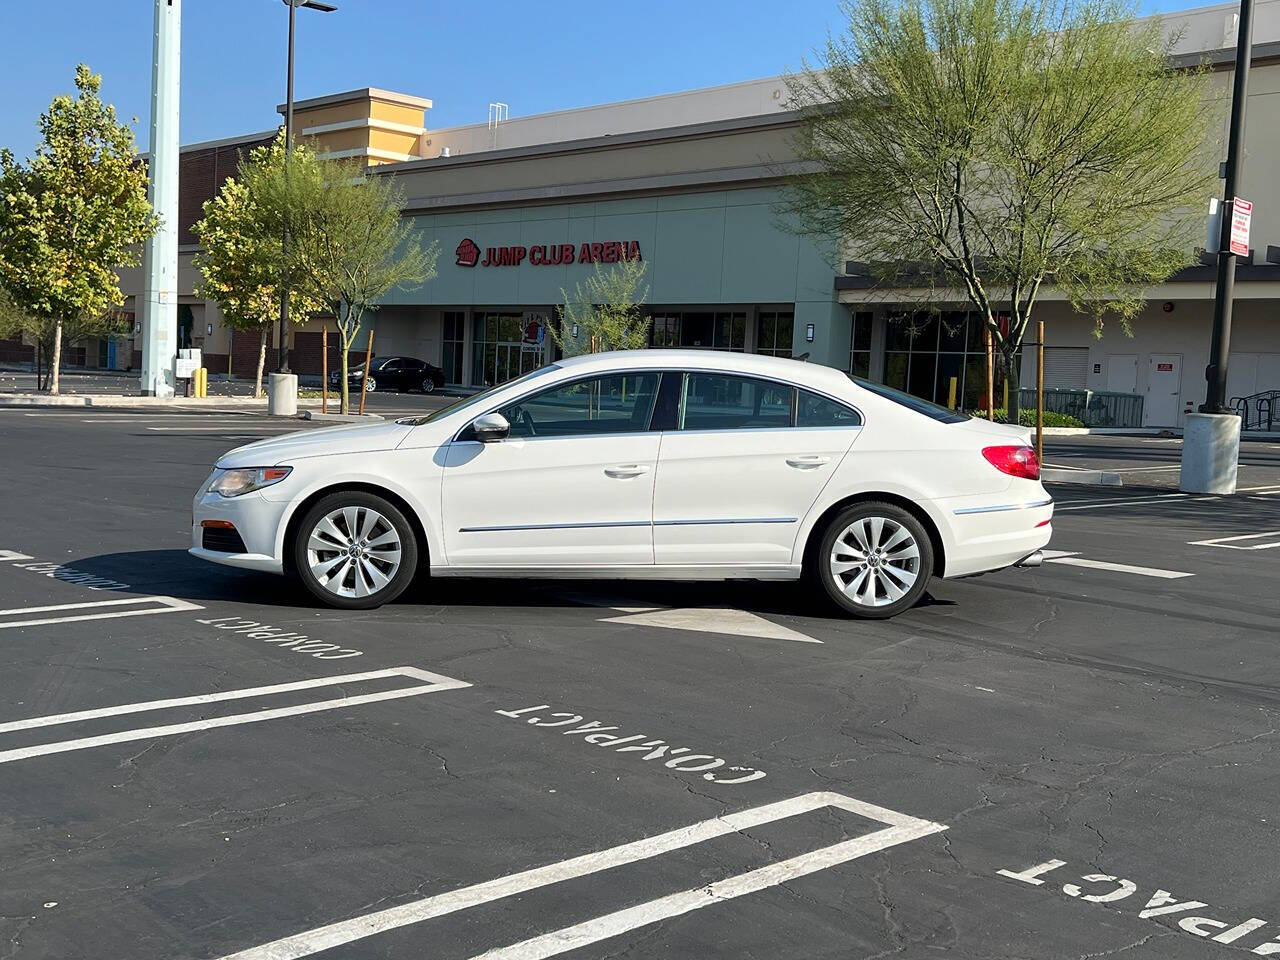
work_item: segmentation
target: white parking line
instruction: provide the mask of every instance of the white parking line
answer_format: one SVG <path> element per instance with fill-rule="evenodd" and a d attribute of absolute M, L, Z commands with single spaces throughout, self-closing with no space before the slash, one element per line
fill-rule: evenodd
<path fill-rule="evenodd" d="M 469 687 L 469 683 L 408 666 L 377 671 L 187 697 L 127 704 L 9 722 L 0 726 L 0 733 L 75 722 L 96 718 L 279 693 L 398 676 L 427 681 L 425 685 L 416 686 L 257 711 L 252 713 L 209 718 L 196 721 L 120 731 L 108 734 L 0 751 L 0 763 L 108 745 L 257 722 Z"/>
<path fill-rule="evenodd" d="M 485 960 L 548 957 L 677 915 L 750 893 L 947 829 L 944 825 L 915 818 L 835 793 L 817 792 L 703 821 L 662 834 L 462 888 L 321 927 L 225 956 L 219 960 L 295 960 L 392 930 L 554 884 L 641 861 L 733 833 L 833 806 L 887 825 L 884 829 L 691 890 L 665 897 L 484 954 Z"/>
<path fill-rule="evenodd" d="M 1165 579 L 1179 579 L 1194 576 L 1192 573 L 1116 563 L 1089 559 L 1081 557 L 1076 552 L 1048 550 L 1043 551 L 1044 558 L 1042 562 L 1058 564 Z"/>
<path fill-rule="evenodd" d="M 1266 537 L 1275 537 L 1280 538 L 1280 531 L 1270 531 L 1268 532 L 1217 538 L 1188 542 L 1188 545 L 1210 546 L 1236 550 L 1258 550 L 1271 549 L 1280 547 L 1280 539 L 1267 543 L 1244 545 L 1237 543 L 1244 540 L 1254 540 Z"/>
<path fill-rule="evenodd" d="M 15 551 L 0 549 L 0 562 L 35 559 L 31 556 Z"/>
<path fill-rule="evenodd" d="M 168 596 L 142 596 L 131 598 L 19 608 L 0 610 L 0 617 L 11 618 L 0 621 L 0 629 L 15 628 L 84 621 L 111 619 L 205 609 L 200 605 Z M 97 608 L 112 608 L 105 612 L 34 619 L 22 619 L 23 615 Z M 123 610 L 114 608 L 146 603 L 158 605 L 140 609 Z"/>
<path fill-rule="evenodd" d="M 1158 495 L 1142 498 L 1118 500 L 1100 500 L 1084 502 L 1073 502 L 1069 504 L 1056 506 L 1056 512 L 1075 510 L 1097 509 L 1129 505 L 1144 504 L 1155 504 L 1184 499 L 1189 495 L 1184 493 Z"/>

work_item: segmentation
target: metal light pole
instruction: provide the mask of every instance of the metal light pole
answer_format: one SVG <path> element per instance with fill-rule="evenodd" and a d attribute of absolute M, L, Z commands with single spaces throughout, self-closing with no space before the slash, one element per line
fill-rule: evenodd
<path fill-rule="evenodd" d="M 1235 197 L 1242 167 L 1248 76 L 1251 64 L 1253 0 L 1240 0 L 1237 43 L 1227 158 L 1225 165 L 1224 194 L 1217 254 L 1217 278 L 1210 360 L 1206 373 L 1206 399 L 1198 414 L 1189 414 L 1186 421 L 1181 466 L 1180 489 L 1187 492 L 1230 493 L 1235 492 L 1239 453 L 1240 419 L 1227 408 L 1226 386 L 1229 355 L 1236 256 L 1231 249 L 1232 203 Z"/>
<path fill-rule="evenodd" d="M 148 199 L 161 224 L 144 245 L 144 290 L 141 302 L 142 361 L 141 393 L 148 396 L 171 397 L 174 391 L 177 322 L 179 121 L 181 0 L 155 0 L 150 134 Z"/>
<path fill-rule="evenodd" d="M 1252 22 L 1253 0 L 1241 0 L 1238 27 L 1238 35 L 1227 158 L 1225 167 L 1224 202 L 1222 210 L 1217 261 L 1218 266 L 1210 360 L 1206 373 L 1207 385 L 1206 402 L 1199 408 L 1201 413 L 1229 413 L 1226 401 L 1226 379 L 1229 355 L 1234 283 L 1236 271 L 1236 255 L 1231 249 L 1231 211 L 1241 173 L 1247 99 L 1247 86 L 1252 54 Z"/>
<path fill-rule="evenodd" d="M 286 172 L 293 145 L 294 65 L 295 37 L 295 8 L 302 7 L 323 12 L 333 12 L 337 10 L 336 4 L 319 0 L 282 0 L 288 7 L 287 83 L 285 124 L 286 144 Z M 282 289 L 279 322 L 278 373 L 288 373 L 287 346 L 287 327 L 289 320 L 289 287 L 282 283 Z M 289 236 L 286 228 L 284 243 L 287 251 Z"/>

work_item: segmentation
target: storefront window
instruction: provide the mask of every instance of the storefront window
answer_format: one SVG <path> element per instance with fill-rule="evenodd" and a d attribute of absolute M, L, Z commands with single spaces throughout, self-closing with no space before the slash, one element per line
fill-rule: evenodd
<path fill-rule="evenodd" d="M 457 385 L 462 384 L 463 366 L 463 347 L 465 336 L 465 313 L 461 311 L 443 311 L 442 316 L 442 356 L 441 365 L 445 375 L 446 384 Z"/>
<path fill-rule="evenodd" d="M 745 350 L 746 311 L 655 311 L 652 320 L 650 343 L 654 347 L 676 347 L 700 349 L 717 349 L 741 352 Z"/>
<path fill-rule="evenodd" d="M 794 326 L 794 313 L 790 311 L 761 311 L 758 316 L 756 350 L 760 354 L 789 358 L 793 355 L 792 350 Z"/>
<path fill-rule="evenodd" d="M 850 374 L 868 379 L 870 368 L 871 342 L 873 315 L 870 311 L 861 311 L 853 313 L 852 324 L 850 366 Z"/>
<path fill-rule="evenodd" d="M 942 405 L 975 410 L 985 405 L 986 369 L 982 317 L 970 311 L 933 312 L 891 313 L 887 318 L 884 384 Z M 997 368 L 995 379 L 996 403 L 1002 403 L 1004 378 Z"/>

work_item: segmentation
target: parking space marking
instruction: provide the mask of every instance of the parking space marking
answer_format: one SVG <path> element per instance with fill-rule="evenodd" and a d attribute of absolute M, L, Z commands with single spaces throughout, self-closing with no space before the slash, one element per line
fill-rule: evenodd
<path fill-rule="evenodd" d="M 157 614 L 162 614 L 205 609 L 201 605 L 167 596 L 142 596 L 131 598 L 6 609 L 0 610 L 0 618 L 14 618 L 0 620 L 0 629 L 17 628 L 64 623 L 132 617 Z M 23 619 L 26 615 L 98 608 L 111 608 L 102 612 L 33 619 Z M 155 604 L 141 609 L 119 609 L 125 607 L 140 604 Z"/>
<path fill-rule="evenodd" d="M 1043 562 L 1077 567 L 1132 574 L 1142 576 L 1165 579 L 1179 579 L 1195 576 L 1192 573 L 1088 559 L 1079 556 L 1077 552 L 1045 550 Z"/>
<path fill-rule="evenodd" d="M 745 611 L 731 608 L 684 608 L 626 612 L 621 616 L 603 618 L 600 622 L 628 624 L 661 628 L 713 633 L 819 644 L 823 642 Z"/>
<path fill-rule="evenodd" d="M 1188 542 L 1188 545 L 1208 546 L 1226 549 L 1251 551 L 1280 548 L 1280 539 L 1265 543 L 1244 545 L 1239 543 L 1239 541 L 1260 539 L 1266 537 L 1273 537 L 1280 538 L 1280 531 L 1268 531 L 1268 532 L 1217 538 Z"/>
<path fill-rule="evenodd" d="M 0 549 L 0 562 L 26 560 L 34 559 L 32 556 L 15 551 Z"/>
<path fill-rule="evenodd" d="M 1182 493 L 1176 493 L 1141 498 L 1117 500 L 1112 499 L 1083 502 L 1073 502 L 1069 505 L 1057 506 L 1055 512 L 1078 510 L 1098 509 L 1139 504 L 1152 505 L 1186 499 L 1189 495 Z M 1216 499 L 1215 496 L 1203 499 Z"/>
<path fill-rule="evenodd" d="M 486 960 L 547 957 L 674 916 L 741 896 L 947 829 L 945 825 L 926 821 L 832 792 L 816 792 L 702 821 L 662 834 L 462 888 L 321 927 L 225 956 L 219 960 L 295 960 L 392 930 L 562 882 L 633 863 L 772 822 L 832 806 L 884 824 L 884 829 L 691 890 L 665 897 L 484 954 Z"/>
<path fill-rule="evenodd" d="M 267 696 L 294 691 L 398 676 L 425 681 L 425 684 L 354 696 L 346 695 L 333 699 L 181 723 L 126 730 L 108 734 L 0 751 L 0 763 L 108 745 L 251 723 L 469 687 L 470 683 L 412 667 L 403 666 L 382 670 L 164 700 L 125 704 L 10 722 L 0 725 L 0 733 L 83 721 L 91 719 L 258 696 Z"/>

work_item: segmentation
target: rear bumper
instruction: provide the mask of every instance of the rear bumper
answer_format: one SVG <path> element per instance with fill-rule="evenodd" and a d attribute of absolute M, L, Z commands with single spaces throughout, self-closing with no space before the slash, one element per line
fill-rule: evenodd
<path fill-rule="evenodd" d="M 947 519 L 953 536 L 947 549 L 944 577 L 960 577 L 997 570 L 1018 564 L 1044 548 L 1052 537 L 1053 499 L 1043 493 L 1030 496 L 1023 500 L 1012 499 L 1005 502 L 976 506 L 967 503 L 947 505 Z"/>

